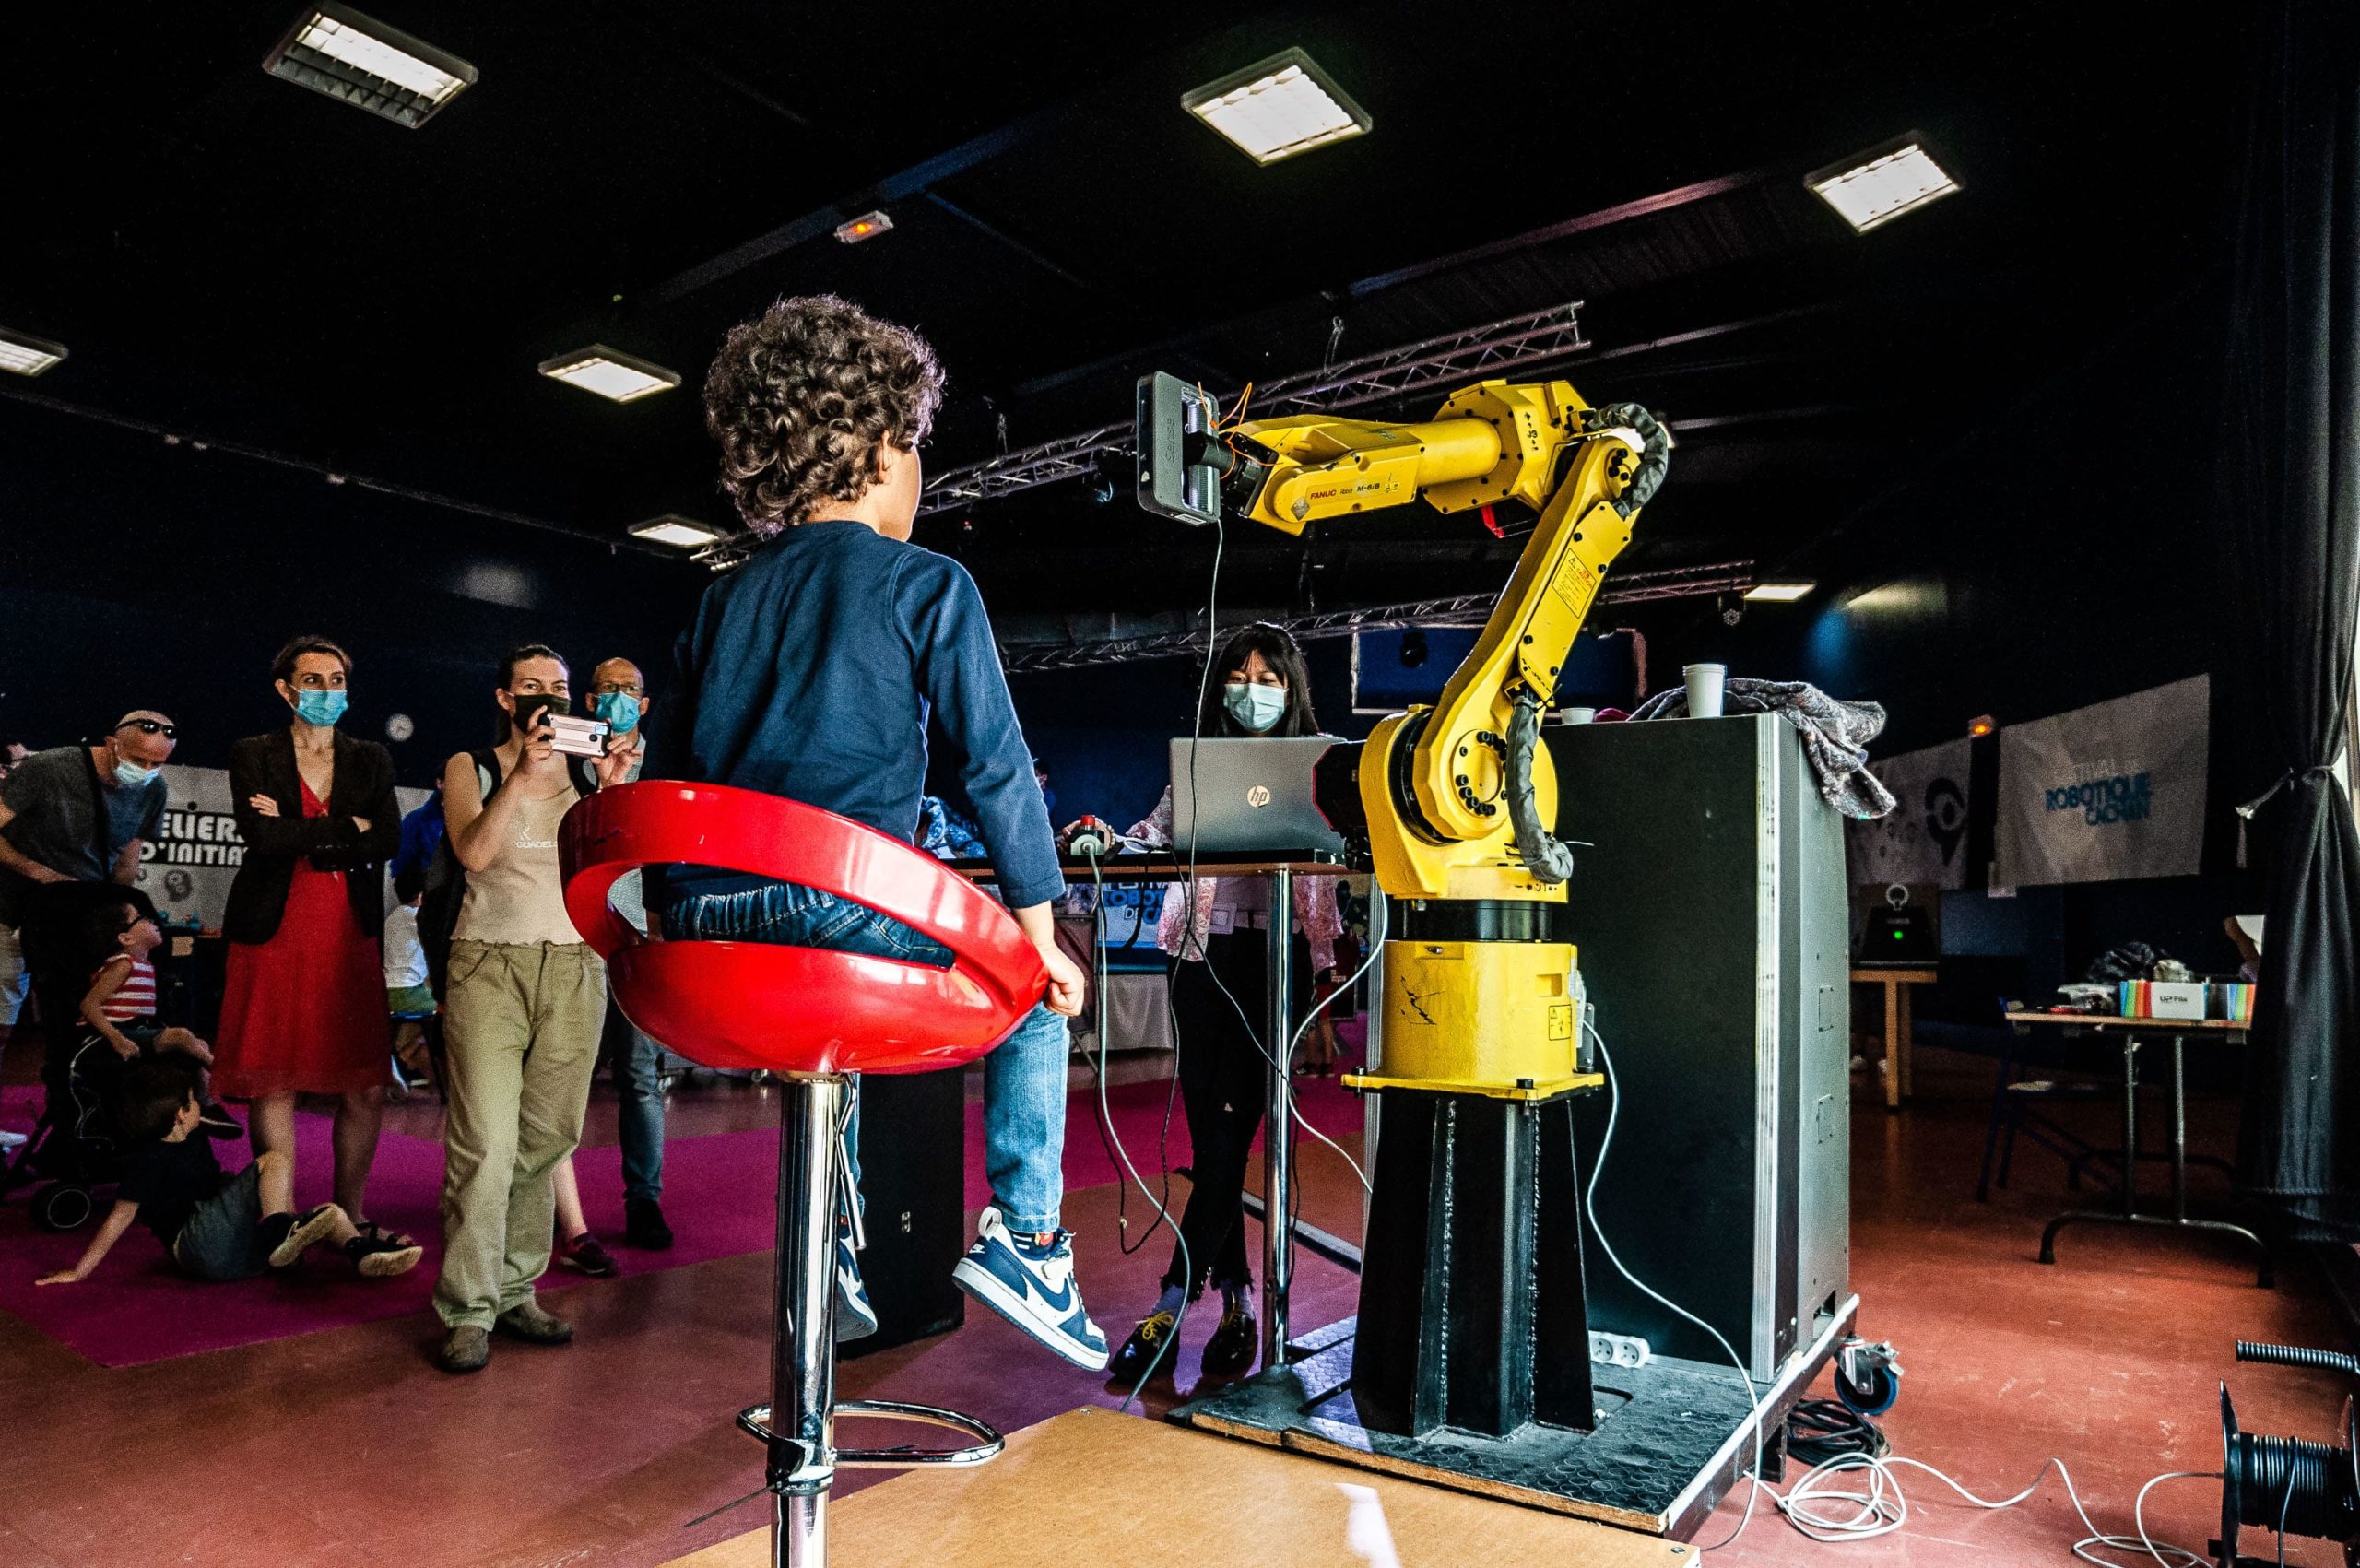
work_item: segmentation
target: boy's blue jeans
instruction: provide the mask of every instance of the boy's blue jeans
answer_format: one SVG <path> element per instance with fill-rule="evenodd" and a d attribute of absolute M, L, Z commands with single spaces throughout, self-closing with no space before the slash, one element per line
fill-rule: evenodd
<path fill-rule="evenodd" d="M 1069 1046 L 1065 1020 L 1038 1004 L 985 1058 L 985 1131 L 987 1175 L 1007 1228 L 1021 1234 L 1057 1231 L 1062 1190 L 1062 1153 Z M 725 939 L 814 948 L 950 967 L 953 954 L 916 930 L 857 903 L 797 885 L 781 883 L 738 892 L 685 897 L 664 907 L 663 936 L 671 940 Z M 847 1143 L 853 1149 L 853 1180 L 858 1181 L 856 1091 Z"/>

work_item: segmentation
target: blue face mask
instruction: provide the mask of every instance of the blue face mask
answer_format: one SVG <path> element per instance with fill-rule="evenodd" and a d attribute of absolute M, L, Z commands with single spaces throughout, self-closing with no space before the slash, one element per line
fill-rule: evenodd
<path fill-rule="evenodd" d="M 159 769 L 147 768 L 128 760 L 119 760 L 113 769 L 114 776 L 122 785 L 135 788 L 145 787 L 158 776 Z"/>
<path fill-rule="evenodd" d="M 596 715 L 608 724 L 611 732 L 617 735 L 629 734 L 638 726 L 643 712 L 643 705 L 640 698 L 628 692 L 612 691 L 596 694 L 593 705 Z"/>
<path fill-rule="evenodd" d="M 1279 723 L 1287 709 L 1288 693 L 1284 688 L 1249 683 L 1225 685 L 1223 700 L 1227 711 L 1244 727 L 1255 734 L 1266 733 Z"/>
<path fill-rule="evenodd" d="M 333 726 L 348 708 L 348 693 L 343 690 L 306 689 L 298 691 L 294 706 L 297 715 L 307 724 L 323 727 Z"/>

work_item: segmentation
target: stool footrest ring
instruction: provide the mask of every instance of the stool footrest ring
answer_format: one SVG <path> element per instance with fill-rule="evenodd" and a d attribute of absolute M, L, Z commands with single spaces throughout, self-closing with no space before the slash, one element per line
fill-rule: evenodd
<path fill-rule="evenodd" d="M 917 1421 L 962 1432 L 976 1439 L 975 1444 L 962 1449 L 847 1449 L 835 1451 L 832 1457 L 838 1468 L 903 1468 L 925 1465 L 968 1467 L 983 1464 L 1001 1455 L 1006 1442 L 1000 1432 L 977 1418 L 938 1407 L 891 1400 L 851 1400 L 838 1402 L 831 1411 L 831 1423 L 845 1416 Z"/>
<path fill-rule="evenodd" d="M 804 1452 L 804 1466 L 824 1474 L 837 1468 L 892 1468 L 926 1466 L 971 1467 L 985 1463 L 1002 1454 L 1006 1439 L 997 1430 L 979 1419 L 942 1408 L 901 1401 L 879 1400 L 850 1400 L 838 1402 L 830 1411 L 831 1434 L 834 1421 L 845 1416 L 917 1421 L 959 1431 L 977 1440 L 971 1446 L 956 1449 L 832 1449 L 824 1456 L 813 1456 L 803 1443 L 779 1435 L 771 1428 L 772 1405 L 760 1404 L 745 1408 L 737 1417 L 738 1427 L 766 1444 L 784 1443 Z"/>

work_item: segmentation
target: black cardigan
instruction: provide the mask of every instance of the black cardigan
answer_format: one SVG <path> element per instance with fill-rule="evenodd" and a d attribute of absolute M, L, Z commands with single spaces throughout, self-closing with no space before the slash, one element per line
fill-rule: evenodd
<path fill-rule="evenodd" d="M 385 911 L 380 868 L 399 848 L 401 810 L 395 794 L 393 763 L 385 747 L 336 733 L 327 817 L 305 818 L 291 730 L 282 729 L 232 744 L 229 771 L 233 810 L 246 849 L 230 893 L 223 922 L 224 935 L 234 943 L 261 944 L 278 931 L 296 862 L 307 857 L 317 869 L 347 871 L 349 901 L 363 933 L 381 937 Z M 257 793 L 277 803 L 280 816 L 266 818 L 247 803 Z M 354 818 L 366 818 L 372 826 L 364 836 L 355 829 Z"/>

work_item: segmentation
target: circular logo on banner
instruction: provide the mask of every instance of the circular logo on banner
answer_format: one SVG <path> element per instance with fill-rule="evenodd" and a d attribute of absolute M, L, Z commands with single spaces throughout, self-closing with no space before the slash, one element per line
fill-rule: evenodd
<path fill-rule="evenodd" d="M 1246 795 L 1248 806 L 1258 808 L 1269 806 L 1272 797 L 1269 790 L 1267 786 L 1257 784 L 1250 787 Z"/>

